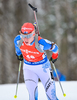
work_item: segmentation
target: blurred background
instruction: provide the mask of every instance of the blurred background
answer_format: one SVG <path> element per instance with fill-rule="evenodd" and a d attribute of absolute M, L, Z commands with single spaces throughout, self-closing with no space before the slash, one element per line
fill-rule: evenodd
<path fill-rule="evenodd" d="M 28 5 L 28 3 L 31 3 L 34 7 L 38 8 L 37 16 L 40 33 L 42 37 L 48 39 L 48 40 L 56 42 L 59 48 L 59 56 L 57 61 L 55 64 L 56 67 L 64 76 L 65 74 L 66 80 L 72 81 L 70 80 L 77 80 L 77 0 L 0 0 L 0 84 L 9 83 L 16 83 L 17 81 L 19 62 L 17 59 L 15 54 L 14 41 L 15 36 L 18 35 L 22 25 L 24 24 L 22 23 L 28 22 L 35 23 L 34 14 L 32 10 Z M 22 67 L 20 77 L 20 82 L 23 82 L 23 74 Z M 48 58 L 52 57 L 51 56 L 51 52 L 47 51 Z"/>

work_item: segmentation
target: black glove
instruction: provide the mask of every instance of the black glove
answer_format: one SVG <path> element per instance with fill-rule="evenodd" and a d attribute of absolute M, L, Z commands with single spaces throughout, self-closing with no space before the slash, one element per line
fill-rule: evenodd
<path fill-rule="evenodd" d="M 56 60 L 57 62 L 57 59 L 53 59 L 52 56 L 49 60 L 50 62 L 51 60 L 53 64 Z"/>
<path fill-rule="evenodd" d="M 22 61 L 23 59 L 23 55 L 21 54 L 20 56 L 16 55 L 18 60 Z"/>

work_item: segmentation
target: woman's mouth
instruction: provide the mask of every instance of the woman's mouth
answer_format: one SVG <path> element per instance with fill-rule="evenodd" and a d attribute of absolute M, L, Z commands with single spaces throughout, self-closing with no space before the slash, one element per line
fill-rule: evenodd
<path fill-rule="evenodd" d="M 28 44 L 28 42 L 26 42 L 24 43 Z"/>
<path fill-rule="evenodd" d="M 28 45 L 29 43 L 30 42 L 26 42 L 24 43 Z"/>

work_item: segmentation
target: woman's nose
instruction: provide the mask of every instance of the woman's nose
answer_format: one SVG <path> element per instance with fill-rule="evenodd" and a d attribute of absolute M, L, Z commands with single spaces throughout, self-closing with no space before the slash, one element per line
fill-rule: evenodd
<path fill-rule="evenodd" d="M 23 40 L 28 41 L 28 38 L 24 37 L 26 38 Z"/>

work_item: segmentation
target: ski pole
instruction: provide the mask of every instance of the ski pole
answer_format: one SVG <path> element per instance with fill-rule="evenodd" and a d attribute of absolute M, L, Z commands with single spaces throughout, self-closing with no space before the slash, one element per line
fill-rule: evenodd
<path fill-rule="evenodd" d="M 21 67 L 21 62 L 23 61 L 20 61 L 19 64 L 18 76 L 17 81 L 16 92 L 14 96 L 14 98 L 17 98 L 17 93 L 19 80 Z"/>
<path fill-rule="evenodd" d="M 66 95 L 63 90 L 61 83 L 59 79 L 59 77 L 57 73 L 56 68 L 53 62 L 52 64 L 54 69 L 57 76 L 58 81 L 60 85 L 64 98 Z"/>
<path fill-rule="evenodd" d="M 38 28 L 38 23 L 36 15 L 37 11 L 37 8 L 33 7 L 30 3 L 28 5 L 31 7 L 34 13 L 35 20 L 37 28 L 38 34 L 38 36 L 40 36 L 39 27 Z"/>

